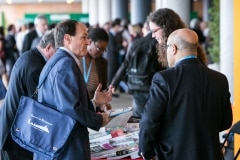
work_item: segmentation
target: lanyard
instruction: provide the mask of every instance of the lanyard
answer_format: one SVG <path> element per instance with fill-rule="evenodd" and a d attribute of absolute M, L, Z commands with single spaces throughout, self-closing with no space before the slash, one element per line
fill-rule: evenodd
<path fill-rule="evenodd" d="M 89 78 L 92 66 L 92 58 L 88 69 L 86 72 L 86 62 L 85 57 L 82 57 L 82 61 L 84 76 L 84 80 L 87 85 Z"/>

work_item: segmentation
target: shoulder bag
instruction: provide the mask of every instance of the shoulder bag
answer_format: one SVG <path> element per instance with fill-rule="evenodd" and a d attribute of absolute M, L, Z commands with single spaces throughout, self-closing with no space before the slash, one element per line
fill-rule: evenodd
<path fill-rule="evenodd" d="M 48 74 L 53 66 L 57 61 L 47 70 L 47 71 L 43 77 L 38 86 L 33 96 L 29 97 L 21 96 L 20 102 L 18 108 L 11 130 L 11 134 L 14 141 L 22 147 L 30 151 L 44 156 L 49 159 L 54 159 L 52 160 L 60 159 L 64 151 L 65 146 L 70 142 L 73 136 L 76 126 L 76 121 L 67 115 L 56 110 L 57 107 L 50 106 L 46 104 L 40 103 L 33 98 L 36 96 L 38 90 L 41 86 L 45 80 Z"/>

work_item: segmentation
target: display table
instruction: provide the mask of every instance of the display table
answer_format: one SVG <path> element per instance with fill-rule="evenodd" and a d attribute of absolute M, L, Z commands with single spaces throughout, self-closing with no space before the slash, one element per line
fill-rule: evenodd
<path fill-rule="evenodd" d="M 139 129 L 139 121 L 137 121 L 131 117 L 132 113 L 133 112 L 127 111 L 126 113 L 117 115 L 117 116 L 113 118 L 109 124 L 105 127 L 104 127 L 98 132 L 94 132 L 90 131 L 89 137 L 90 141 L 91 154 L 92 160 L 99 160 L 103 159 L 108 160 L 119 159 L 128 160 L 132 159 L 141 160 L 143 159 L 138 155 Z"/>

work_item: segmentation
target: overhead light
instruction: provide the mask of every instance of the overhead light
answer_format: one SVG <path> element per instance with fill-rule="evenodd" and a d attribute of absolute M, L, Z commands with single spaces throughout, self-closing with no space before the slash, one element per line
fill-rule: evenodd
<path fill-rule="evenodd" d="M 12 0 L 6 0 L 7 4 L 12 4 Z"/>
<path fill-rule="evenodd" d="M 68 4 L 71 4 L 74 0 L 66 0 L 67 5 Z"/>

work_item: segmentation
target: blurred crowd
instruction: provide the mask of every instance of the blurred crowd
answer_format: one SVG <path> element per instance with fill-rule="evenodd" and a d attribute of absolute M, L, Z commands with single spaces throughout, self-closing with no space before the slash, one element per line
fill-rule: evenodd
<path fill-rule="evenodd" d="M 9 24 L 6 29 L 2 26 L 0 26 L 0 57 L 3 65 L 2 66 L 4 72 L 1 73 L 1 77 L 4 84 L 7 89 L 9 79 L 13 65 L 18 58 L 24 52 L 34 48 L 38 43 L 45 32 L 55 26 L 55 23 L 49 24 L 49 23 L 44 15 L 38 15 L 33 22 L 18 24 Z M 108 60 L 108 84 L 109 86 L 115 74 L 122 63 L 124 62 L 125 56 L 133 41 L 144 37 L 145 28 L 143 23 L 131 24 L 129 20 L 117 18 L 110 21 L 101 26 L 97 24 L 98 25 L 90 26 L 87 22 L 86 25 L 89 29 L 94 28 L 103 28 L 109 35 L 109 42 L 107 48 L 107 50 L 103 53 L 103 57 Z M 213 63 L 212 59 L 208 52 L 208 48 L 210 45 L 211 39 L 209 35 L 209 28 L 207 22 L 203 22 L 201 18 L 195 18 L 190 21 L 189 27 L 197 33 L 199 37 L 199 40 L 206 54 L 207 60 L 207 64 Z M 125 92 L 126 88 L 124 86 L 120 86 L 116 88 L 121 92 Z M 124 81 L 126 77 L 122 76 L 122 81 Z M 118 94 L 114 94 L 113 96 L 118 97 Z"/>

